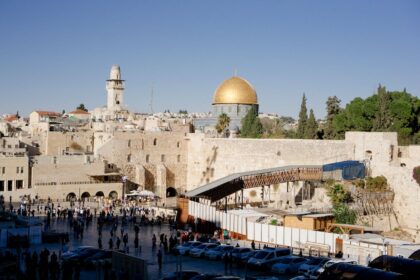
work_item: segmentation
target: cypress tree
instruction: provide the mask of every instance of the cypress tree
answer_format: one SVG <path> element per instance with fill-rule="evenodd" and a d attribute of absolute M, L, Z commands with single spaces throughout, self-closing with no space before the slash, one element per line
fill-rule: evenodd
<path fill-rule="evenodd" d="M 257 110 L 253 107 L 252 107 L 241 121 L 242 126 L 240 134 L 242 138 L 257 138 L 261 137 L 263 130 L 261 122 L 257 115 Z"/>
<path fill-rule="evenodd" d="M 337 136 L 337 132 L 335 127 L 334 126 L 333 122 L 335 118 L 340 112 L 341 111 L 340 104 L 341 100 L 336 96 L 332 96 L 334 97 L 328 97 L 328 99 L 326 103 L 327 107 L 327 120 L 324 131 L 324 138 L 327 139 L 335 139 Z"/>
<path fill-rule="evenodd" d="M 310 111 L 309 118 L 307 122 L 307 125 L 305 133 L 305 138 L 308 139 L 317 139 L 318 124 L 315 118 L 313 110 L 311 109 Z"/>
<path fill-rule="evenodd" d="M 303 95 L 301 105 L 301 107 L 299 115 L 297 133 L 297 138 L 304 138 L 307 125 L 308 116 L 307 116 L 306 97 L 304 93 Z"/>
<path fill-rule="evenodd" d="M 390 94 L 386 91 L 386 88 L 380 85 L 379 86 L 377 90 L 378 99 L 377 104 L 378 106 L 374 121 L 373 128 L 376 131 L 385 131 L 389 129 L 392 123 L 392 116 L 391 116 L 389 108 L 391 103 L 391 98 Z"/>

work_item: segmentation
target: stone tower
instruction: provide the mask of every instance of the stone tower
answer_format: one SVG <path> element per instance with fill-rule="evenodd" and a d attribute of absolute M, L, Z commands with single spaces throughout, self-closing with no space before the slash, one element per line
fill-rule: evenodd
<path fill-rule="evenodd" d="M 118 111 L 123 109 L 124 84 L 124 80 L 121 79 L 121 75 L 120 66 L 118 65 L 113 65 L 110 72 L 110 76 L 108 80 L 106 81 L 107 99 L 107 109 L 111 111 Z"/>

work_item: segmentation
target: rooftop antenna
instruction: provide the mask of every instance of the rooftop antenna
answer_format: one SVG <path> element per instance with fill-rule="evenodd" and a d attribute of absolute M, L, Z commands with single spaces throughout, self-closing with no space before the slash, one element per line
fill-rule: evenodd
<path fill-rule="evenodd" d="M 149 105 L 151 114 L 153 115 L 153 103 L 154 87 L 152 83 L 151 92 L 150 101 Z"/>

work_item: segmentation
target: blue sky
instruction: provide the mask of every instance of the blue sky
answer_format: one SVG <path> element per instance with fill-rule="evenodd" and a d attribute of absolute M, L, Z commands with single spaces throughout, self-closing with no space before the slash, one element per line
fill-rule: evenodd
<path fill-rule="evenodd" d="M 154 86 L 154 111 L 186 109 L 190 112 L 209 111 L 214 90 L 238 68 L 238 75 L 249 80 L 257 90 L 261 111 L 297 117 L 303 92 L 307 94 L 309 108 L 313 108 L 318 119 L 325 116 L 325 102 L 328 96 L 337 95 L 345 103 L 357 96 L 365 97 L 372 94 L 380 82 L 393 90 L 406 89 L 414 95 L 420 96 L 420 1 L 267 1 L 255 0 L 161 1 L 157 0 L 143 1 L 5 1 L 0 2 L 0 114 L 20 111 L 24 116 L 33 110 L 72 110 L 82 102 L 90 109 L 106 104 L 105 82 L 112 64 L 120 64 L 126 84 L 125 102 L 132 111 L 149 112 L 150 92 Z"/>

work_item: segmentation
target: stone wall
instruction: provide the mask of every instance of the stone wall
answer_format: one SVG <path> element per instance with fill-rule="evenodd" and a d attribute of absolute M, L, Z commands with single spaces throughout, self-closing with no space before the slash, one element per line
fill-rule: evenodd
<path fill-rule="evenodd" d="M 65 199 L 69 193 L 74 193 L 78 199 L 83 193 L 88 192 L 90 196 L 94 196 L 97 192 L 102 191 L 105 196 L 108 196 L 111 191 L 116 191 L 119 197 L 121 197 L 122 191 L 122 185 L 121 181 L 99 182 L 91 175 L 100 175 L 105 173 L 106 162 L 87 155 L 79 156 L 71 155 L 73 156 L 39 156 L 33 158 L 32 178 L 33 186 L 32 190 L 33 196 L 37 195 L 41 198 L 61 199 Z"/>
<path fill-rule="evenodd" d="M 203 134 L 189 134 L 188 141 L 188 166 L 187 183 L 188 189 L 193 189 L 199 186 L 233 173 L 260 169 L 299 164 L 308 165 L 317 165 L 345 160 L 354 159 L 354 144 L 343 141 L 315 140 L 281 139 L 247 139 L 205 138 Z"/>
<path fill-rule="evenodd" d="M 105 159 L 112 163 L 117 165 L 121 173 L 127 175 L 130 181 L 142 187 L 155 191 L 164 196 L 166 187 L 174 187 L 180 191 L 186 189 L 187 159 L 187 150 L 188 146 L 185 137 L 186 131 L 180 131 L 178 132 L 116 132 L 112 134 L 103 133 L 95 134 L 96 155 Z"/>
<path fill-rule="evenodd" d="M 45 144 L 45 148 L 44 155 L 55 155 L 72 154 L 76 154 L 93 153 L 94 137 L 93 138 L 94 133 L 92 131 L 84 132 L 79 131 L 77 132 L 59 132 L 49 131 L 46 135 Z"/>

